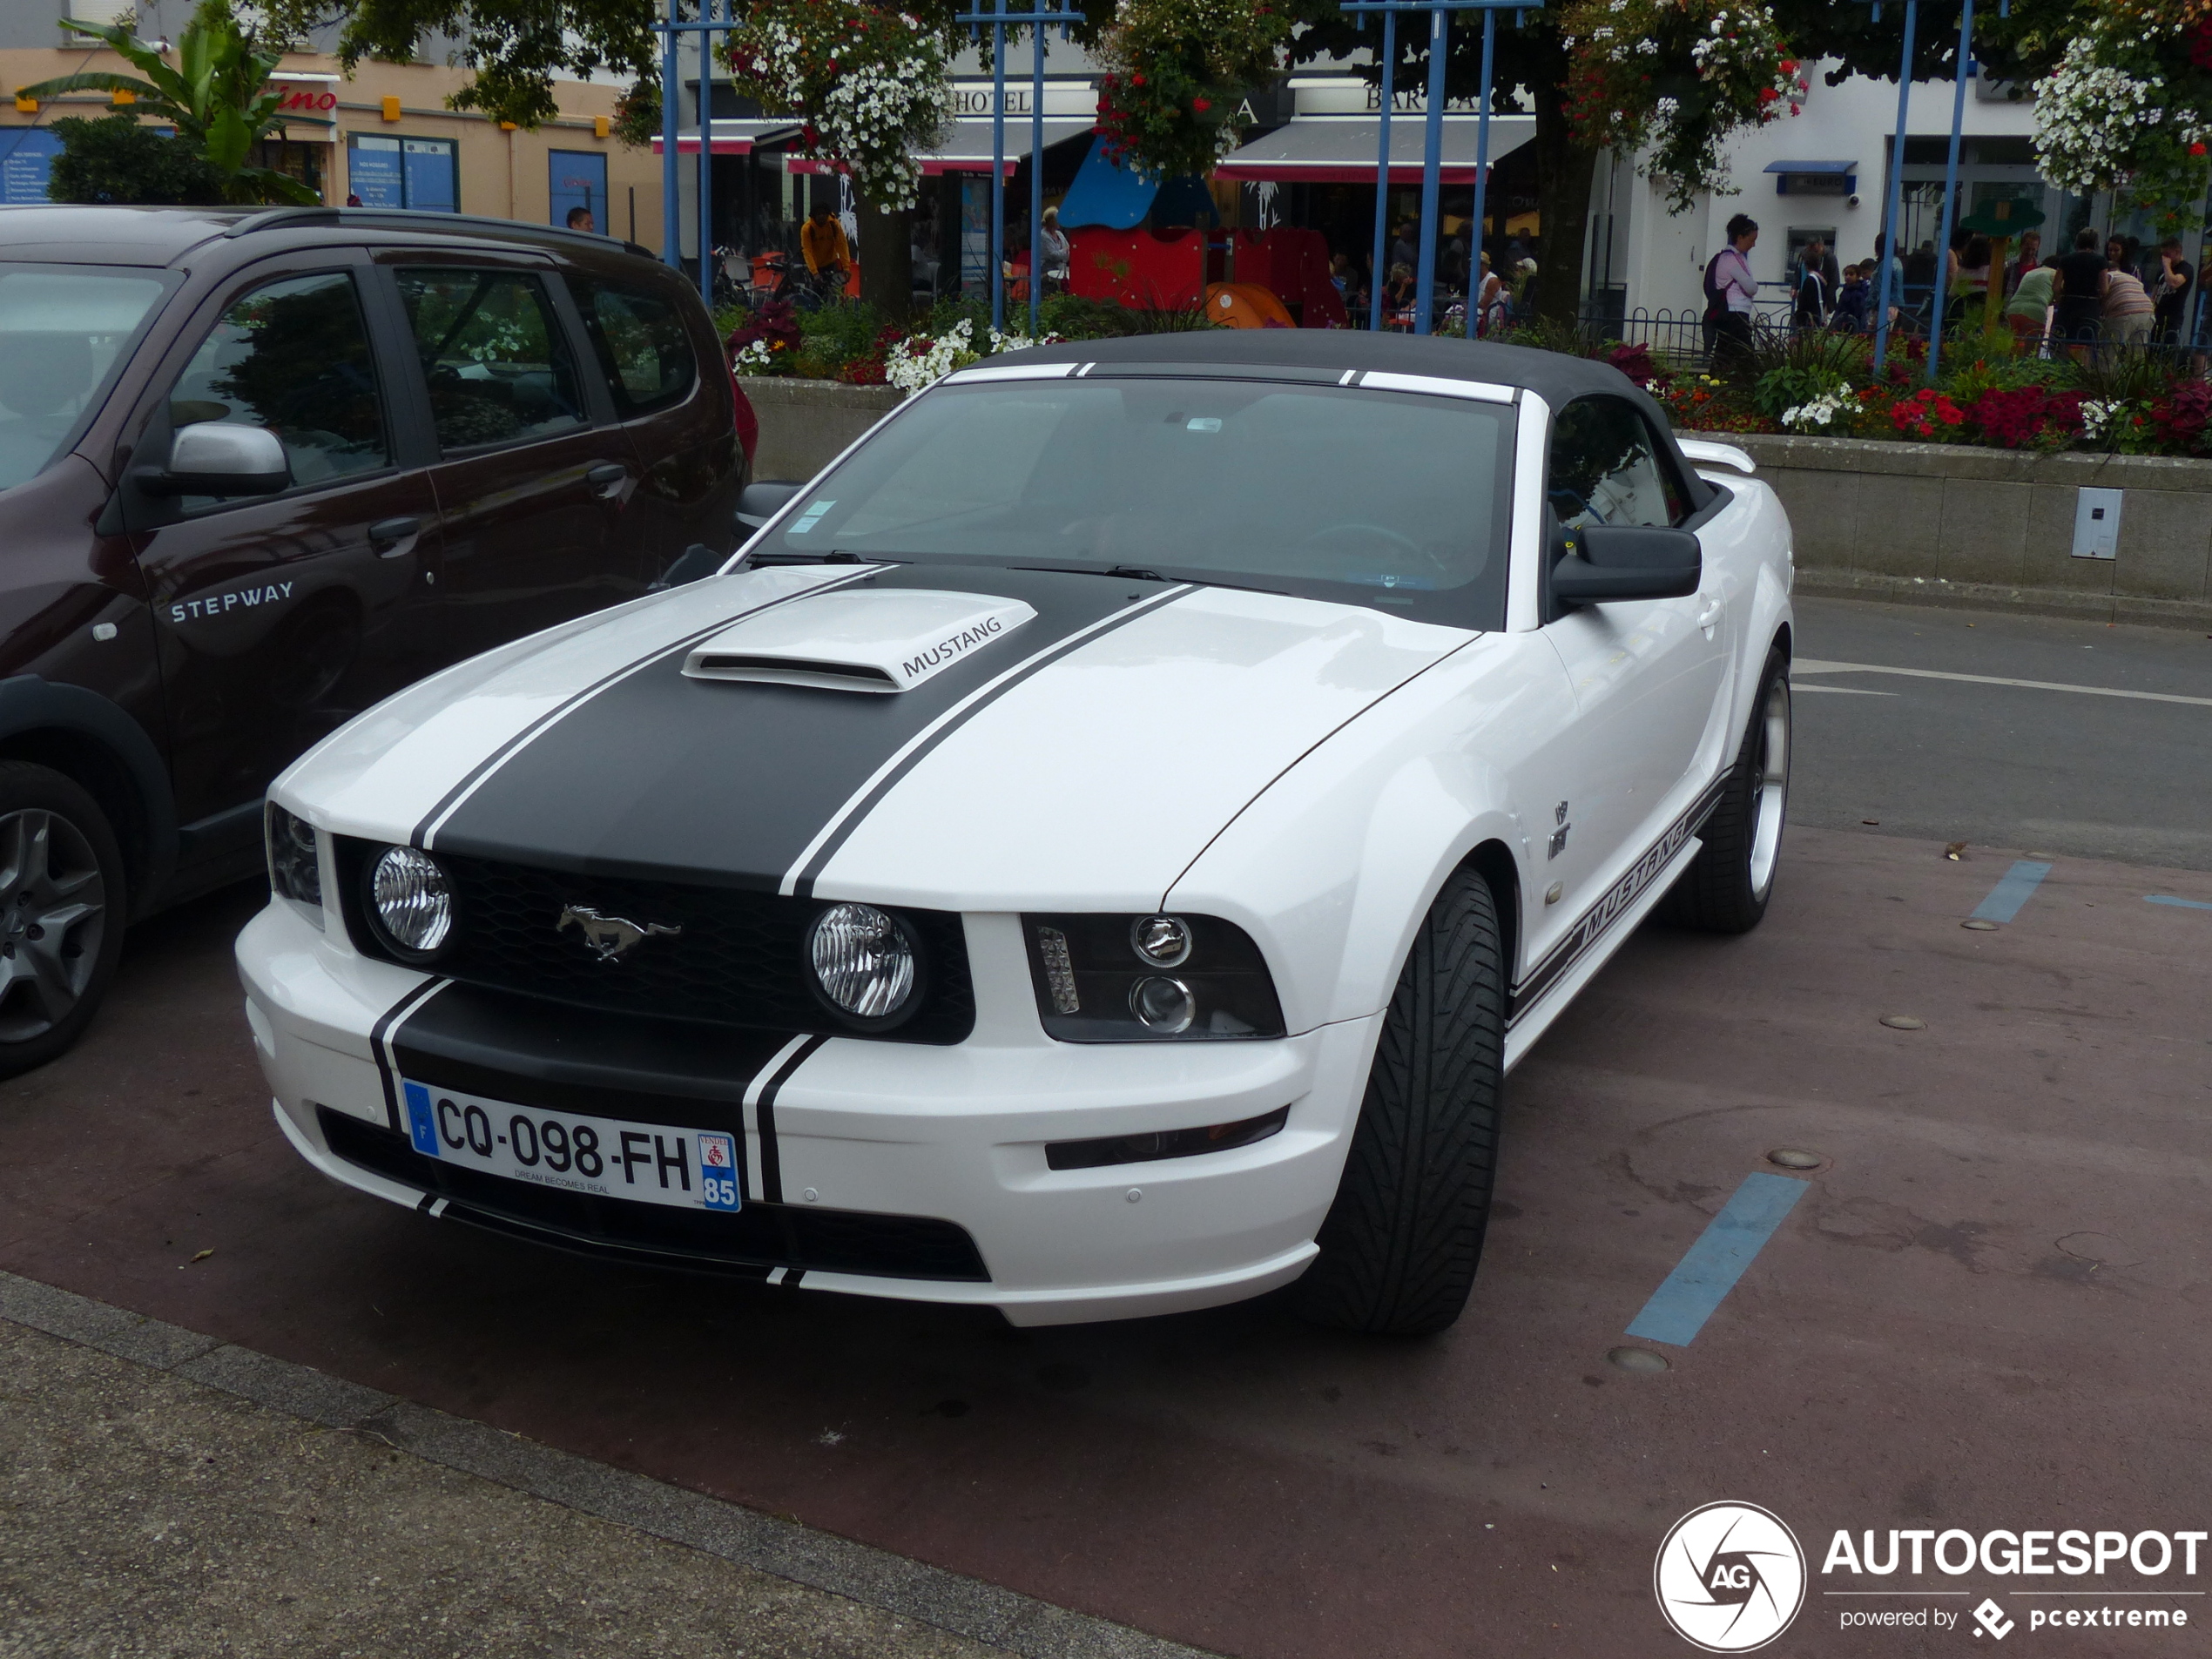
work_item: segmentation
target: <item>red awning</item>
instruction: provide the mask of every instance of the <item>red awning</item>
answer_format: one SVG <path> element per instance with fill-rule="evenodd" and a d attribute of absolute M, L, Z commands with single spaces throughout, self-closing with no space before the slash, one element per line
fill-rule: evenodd
<path fill-rule="evenodd" d="M 798 124 L 787 121 L 740 120 L 715 120 L 710 123 L 711 152 L 718 155 L 746 155 L 752 153 L 757 144 L 772 142 L 799 132 Z M 678 134 L 678 149 L 680 154 L 698 155 L 700 145 L 699 135 L 696 132 Z M 657 133 L 651 145 L 655 154 L 664 154 L 664 138 Z"/>

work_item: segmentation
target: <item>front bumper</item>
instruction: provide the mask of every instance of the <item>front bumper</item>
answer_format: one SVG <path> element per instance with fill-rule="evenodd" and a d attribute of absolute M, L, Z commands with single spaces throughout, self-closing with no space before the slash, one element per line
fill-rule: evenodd
<path fill-rule="evenodd" d="M 1376 1020 L 1340 1022 L 1285 1040 L 1215 1043 L 1069 1045 L 995 1021 L 959 1046 L 934 1047 L 843 1038 L 779 1041 L 587 1013 L 456 987 L 427 995 L 424 976 L 358 956 L 280 899 L 249 923 L 237 946 L 250 1020 L 280 1126 L 303 1157 L 335 1180 L 394 1202 L 555 1244 L 873 1296 L 995 1306 L 1015 1325 L 1067 1323 L 1177 1312 L 1239 1300 L 1288 1283 L 1305 1270 L 1338 1183 L 1374 1042 Z M 546 1202 L 541 1190 L 483 1175 L 469 1181 L 406 1148 L 387 1080 L 398 1074 L 521 1105 L 741 1131 L 746 1153 L 745 1210 L 726 1219 L 607 1199 L 580 1206 Z M 1282 1131 L 1250 1145 L 1187 1157 L 1057 1170 L 1047 1167 L 1046 1143 L 1238 1123 L 1288 1107 Z"/>

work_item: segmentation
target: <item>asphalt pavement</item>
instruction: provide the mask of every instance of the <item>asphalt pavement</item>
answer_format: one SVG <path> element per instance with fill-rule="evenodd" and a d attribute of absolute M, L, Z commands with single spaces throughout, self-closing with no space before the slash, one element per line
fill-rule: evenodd
<path fill-rule="evenodd" d="M 1651 1597 L 1653 1551 L 1676 1516 L 1723 1497 L 1768 1506 L 1814 1550 L 1838 1528 L 2200 1527 L 2212 1447 L 2202 1420 L 2212 1071 L 2212 862 L 2182 837 L 2212 707 L 1983 684 L 2002 678 L 2212 697 L 2188 637 L 1816 601 L 1804 606 L 1801 680 L 1895 695 L 1801 694 L 1796 818 L 1766 924 L 1739 941 L 1644 929 L 1514 1074 L 1491 1244 L 1468 1313 L 1433 1343 L 1381 1344 L 1305 1328 L 1271 1302 L 1129 1324 L 1015 1332 L 987 1314 L 705 1282 L 596 1264 L 464 1231 L 327 1185 L 295 1159 L 270 1120 L 227 956 L 253 895 L 217 895 L 135 934 L 117 996 L 77 1054 L 0 1088 L 0 1270 L 322 1377 L 546 1457 L 769 1518 L 879 1564 L 827 1583 L 857 1608 L 1039 1656 L 1140 1632 L 1254 1659 L 1682 1653 Z M 92 1559 L 68 1501 L 34 1484 L 0 1571 L 41 1598 L 47 1650 L 101 1652 L 125 1581 Z M 1703 1325 L 1674 1340 L 1629 1335 L 1725 1206 L 1776 1179 L 1803 1189 Z M 475 1527 L 479 1561 L 411 1586 L 405 1615 L 465 1630 L 533 1559 L 529 1527 L 568 1525 L 503 1495 Z M 83 1434 L 126 1377 L 67 1383 L 83 1357 L 45 1339 L 0 1340 L 0 1392 L 36 1405 L 48 1447 Z M 1960 1631 L 1850 1629 L 1821 1580 L 1777 1655 L 1956 1653 Z M 286 1569 L 226 1588 L 240 1652 L 281 1651 Z M 421 1516 L 440 1534 L 446 1475 L 361 1496 L 380 1540 Z M 131 1464 L 123 1490 L 184 1506 L 199 1471 L 178 1458 Z M 2110 1631 L 2069 1647 L 2097 1655 L 2202 1651 L 2195 1633 Z M 591 1545 L 651 1575 L 685 1572 L 664 1542 L 606 1534 Z M 1004 1633 L 961 1614 L 980 1585 L 1035 1598 Z M 1932 1587 L 2029 1613 L 2025 1581 L 1979 1575 Z M 313 1608 L 351 1608 L 373 1635 L 388 1598 L 323 1578 Z M 241 1478 L 321 1479 L 272 1464 L 287 1428 L 240 1452 Z M 554 1651 L 630 1652 L 604 1626 L 557 1630 Z M 2155 832 L 2168 858 L 2098 859 L 2080 849 Z M 2141 1583 L 2094 1576 L 2065 1588 L 2141 1595 Z M 148 1546 L 141 1572 L 191 1577 Z M 922 1590 L 878 1591 L 907 1561 Z M 2202 1609 L 2169 1579 L 2157 1604 Z M 1052 1627 L 1038 1607 L 1095 1620 Z"/>
<path fill-rule="evenodd" d="M 2195 631 L 1808 597 L 1797 601 L 1797 751 L 1791 816 L 1799 824 L 2193 869 L 2212 869 L 2212 637 Z"/>

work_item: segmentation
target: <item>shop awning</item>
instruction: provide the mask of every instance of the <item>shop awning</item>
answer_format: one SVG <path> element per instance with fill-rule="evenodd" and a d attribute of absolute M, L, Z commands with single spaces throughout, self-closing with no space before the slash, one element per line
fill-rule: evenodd
<path fill-rule="evenodd" d="M 923 173 L 933 175 L 951 172 L 990 172 L 993 154 L 993 121 L 965 119 L 950 123 L 941 144 L 921 155 Z M 1008 117 L 1004 129 L 1004 165 L 1008 173 L 1028 152 L 1032 127 L 1029 117 Z M 1095 125 L 1091 118 L 1048 118 L 1043 122 L 1046 147 L 1089 133 Z M 789 165 L 792 173 L 833 171 L 831 163 L 796 158 Z"/>
<path fill-rule="evenodd" d="M 1368 117 L 1325 116 L 1297 118 L 1224 157 L 1215 171 L 1217 178 L 1244 181 L 1373 184 L 1378 169 L 1379 118 Z M 1471 185 L 1475 173 L 1478 123 L 1472 116 L 1449 115 L 1444 118 L 1440 153 L 1442 183 Z M 1420 182 L 1425 149 L 1425 120 L 1418 112 L 1392 118 L 1390 182 L 1400 185 Z M 1494 167 L 1500 158 L 1530 141 L 1535 133 L 1533 115 L 1494 116 L 1490 121 L 1489 160 Z"/>
<path fill-rule="evenodd" d="M 719 155 L 750 155 L 757 145 L 772 142 L 799 132 L 799 124 L 789 120 L 759 120 L 716 119 L 710 122 L 711 152 Z M 697 155 L 699 149 L 699 136 L 696 132 L 679 133 L 677 142 L 679 153 Z M 652 152 L 657 154 L 664 152 L 664 139 L 658 134 L 652 138 Z"/>
<path fill-rule="evenodd" d="M 1837 196 L 1848 195 L 1856 189 L 1857 162 L 1853 160 L 1814 159 L 1771 161 L 1762 171 L 1776 177 L 1777 195 L 1797 194 Z"/>
<path fill-rule="evenodd" d="M 1857 172 L 1856 160 L 1780 160 L 1769 163 L 1762 171 L 1770 174 L 1849 174 Z"/>

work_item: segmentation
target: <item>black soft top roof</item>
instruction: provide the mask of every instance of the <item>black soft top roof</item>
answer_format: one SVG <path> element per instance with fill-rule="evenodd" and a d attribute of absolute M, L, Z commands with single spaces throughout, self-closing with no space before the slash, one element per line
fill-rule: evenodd
<path fill-rule="evenodd" d="M 1698 506 L 1706 505 L 1713 490 L 1680 453 L 1664 412 L 1633 381 L 1608 364 L 1553 351 L 1445 337 L 1379 334 L 1365 330 L 1270 328 L 1252 330 L 1209 329 L 1049 345 L 992 358 L 990 363 L 1061 362 L 1219 366 L 1227 371 L 1278 368 L 1300 372 L 1373 370 L 1489 383 L 1532 391 L 1554 411 L 1576 397 L 1599 394 L 1625 397 L 1646 415 Z"/>

